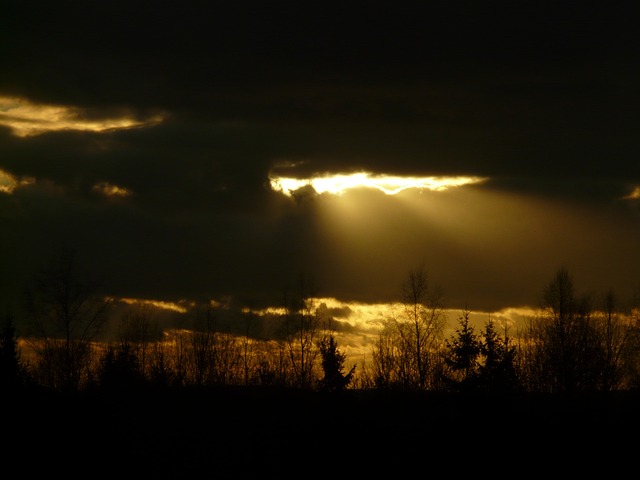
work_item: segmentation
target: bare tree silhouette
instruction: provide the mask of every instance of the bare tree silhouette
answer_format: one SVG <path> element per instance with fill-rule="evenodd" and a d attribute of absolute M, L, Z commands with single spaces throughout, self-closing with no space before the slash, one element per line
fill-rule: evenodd
<path fill-rule="evenodd" d="M 625 367 L 626 360 L 625 355 L 634 340 L 632 319 L 623 315 L 620 311 L 617 299 L 612 289 L 603 296 L 599 325 L 601 341 L 604 358 L 602 371 L 601 388 L 605 391 L 611 391 L 623 388 L 628 388 L 629 384 Z"/>
<path fill-rule="evenodd" d="M 296 288 L 292 293 L 285 292 L 284 299 L 285 314 L 283 318 L 283 326 L 285 346 L 293 372 L 295 385 L 301 388 L 313 388 L 315 376 L 316 362 L 319 351 L 317 346 L 316 339 L 320 332 L 319 320 L 314 303 L 314 290 L 309 280 L 302 274 L 298 280 Z"/>
<path fill-rule="evenodd" d="M 26 310 L 29 317 L 29 334 L 27 340 L 36 356 L 36 373 L 40 382 L 46 386 L 58 390 L 77 390 L 85 386 L 90 377 L 93 357 L 93 342 L 102 330 L 108 318 L 106 313 L 112 301 L 100 291 L 100 283 L 85 276 L 81 270 L 76 251 L 65 247 L 55 259 L 35 273 L 32 284 L 26 290 Z"/>
<path fill-rule="evenodd" d="M 120 343 L 130 354 L 135 356 L 142 376 L 147 378 L 152 347 L 163 338 L 162 331 L 158 321 L 147 306 L 146 305 L 136 306 L 121 319 L 118 331 L 118 335 Z"/>
<path fill-rule="evenodd" d="M 576 294 L 573 278 L 566 267 L 560 267 L 544 290 L 539 315 L 531 320 L 521 335 L 522 344 L 520 350 L 528 390 L 566 394 L 577 392 L 609 390 L 613 379 L 612 363 L 623 339 L 620 332 L 614 333 L 613 299 L 609 300 L 610 314 L 605 313 L 604 321 L 596 315 L 589 296 Z"/>
<path fill-rule="evenodd" d="M 373 367 L 377 385 L 385 388 L 395 386 L 405 389 L 416 390 L 428 390 L 436 388 L 442 367 L 440 352 L 442 346 L 444 326 L 446 320 L 442 303 L 442 294 L 440 289 L 429 284 L 426 269 L 422 266 L 409 272 L 406 281 L 402 286 L 403 310 L 399 317 L 390 319 L 381 333 L 373 349 Z"/>

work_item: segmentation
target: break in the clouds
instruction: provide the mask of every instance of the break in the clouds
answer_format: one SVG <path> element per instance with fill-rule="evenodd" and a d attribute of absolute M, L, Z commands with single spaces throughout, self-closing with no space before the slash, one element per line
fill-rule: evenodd
<path fill-rule="evenodd" d="M 26 1 L 10 3 L 3 13 L 0 88 L 0 290 L 5 304 L 15 304 L 31 272 L 61 245 L 76 247 L 88 268 L 104 276 L 109 294 L 125 299 L 180 306 L 205 297 L 260 310 L 278 305 L 284 292 L 302 273 L 314 279 L 319 296 L 357 305 L 396 302 L 407 271 L 424 264 L 431 282 L 442 287 L 448 307 L 490 311 L 536 305 L 541 290 L 560 265 L 575 273 L 577 288 L 597 292 L 612 288 L 623 298 L 629 297 L 640 281 L 640 236 L 637 45 L 632 17 L 619 5 L 529 4 L 482 5 L 476 2 L 402 2 L 387 6 L 322 3 L 238 2 L 213 6 L 191 1 L 150 6 L 144 2 L 91 2 L 73 5 Z"/>
<path fill-rule="evenodd" d="M 387 175 L 382 174 L 372 175 L 366 172 L 359 172 L 350 174 L 325 174 L 321 176 L 306 179 L 302 178 L 283 177 L 275 175 L 270 175 L 270 184 L 273 189 L 289 196 L 295 196 L 298 191 L 310 187 L 317 193 L 329 193 L 339 195 L 348 190 L 356 188 L 369 188 L 379 190 L 389 195 L 393 195 L 407 189 L 414 189 L 443 190 L 463 185 L 481 182 L 484 179 L 472 177 L 411 177 Z"/>

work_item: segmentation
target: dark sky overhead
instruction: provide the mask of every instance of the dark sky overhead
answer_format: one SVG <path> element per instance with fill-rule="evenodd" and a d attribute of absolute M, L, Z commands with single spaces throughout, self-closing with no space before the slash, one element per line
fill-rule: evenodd
<path fill-rule="evenodd" d="M 8 1 L 0 18 L 0 299 L 12 304 L 31 272 L 61 246 L 73 246 L 90 269 L 103 275 L 110 295 L 175 302 L 186 299 L 225 298 L 257 308 L 280 303 L 285 287 L 302 274 L 312 278 L 320 296 L 365 303 L 395 301 L 408 271 L 424 264 L 431 281 L 442 288 L 448 307 L 489 311 L 532 305 L 558 268 L 565 265 L 574 275 L 578 289 L 600 293 L 610 288 L 625 299 L 640 285 L 639 45 L 636 17 L 619 3 L 561 2 L 255 2 L 130 1 L 84 2 Z M 443 189 L 407 188 L 394 194 L 365 186 L 335 193 L 302 184 L 313 179 L 360 173 L 404 179 L 467 177 L 468 183 Z M 271 181 L 280 177 L 303 180 L 291 191 L 279 191 Z"/>

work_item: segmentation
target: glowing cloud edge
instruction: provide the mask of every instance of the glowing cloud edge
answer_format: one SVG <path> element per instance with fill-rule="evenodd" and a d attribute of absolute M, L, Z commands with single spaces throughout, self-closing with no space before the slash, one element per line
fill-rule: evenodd
<path fill-rule="evenodd" d="M 21 137 L 29 137 L 52 131 L 63 131 L 67 130 L 103 132 L 157 125 L 164 120 L 164 116 L 159 114 L 154 115 L 144 120 L 139 120 L 127 115 L 122 115 L 118 117 L 106 117 L 98 119 L 85 118 L 83 109 L 76 107 L 39 103 L 32 102 L 26 98 L 5 96 L 0 93 L 0 126 L 9 127 L 14 135 Z"/>
<path fill-rule="evenodd" d="M 377 189 L 388 195 L 394 195 L 406 189 L 425 189 L 433 191 L 440 191 L 465 185 L 483 182 L 487 178 L 470 176 L 457 176 L 453 177 L 441 176 L 429 176 L 425 177 L 384 175 L 375 175 L 365 172 L 360 173 L 327 175 L 311 178 L 302 179 L 289 177 L 270 176 L 270 185 L 273 190 L 291 196 L 296 191 L 303 187 L 310 186 L 319 194 L 326 193 L 337 195 L 341 195 L 347 190 L 355 188 L 370 188 Z"/>

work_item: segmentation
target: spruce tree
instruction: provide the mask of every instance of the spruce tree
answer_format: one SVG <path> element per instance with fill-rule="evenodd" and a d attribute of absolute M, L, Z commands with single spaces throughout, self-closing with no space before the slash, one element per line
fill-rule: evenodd
<path fill-rule="evenodd" d="M 509 338 L 506 334 L 501 338 L 496 330 L 493 320 L 489 319 L 485 326 L 483 333 L 483 340 L 481 344 L 481 353 L 484 360 L 480 369 L 480 376 L 482 388 L 490 392 L 497 393 L 502 393 L 517 390 L 519 385 L 518 378 L 515 366 L 516 348 L 509 343 Z"/>
<path fill-rule="evenodd" d="M 470 311 L 465 310 L 459 318 L 459 326 L 455 331 L 455 335 L 445 341 L 446 350 L 445 355 L 445 363 L 451 371 L 451 375 L 445 378 L 451 388 L 457 391 L 468 391 L 477 389 L 479 369 L 480 368 L 479 357 L 481 353 L 481 343 L 477 336 L 473 327 L 469 322 Z"/>
<path fill-rule="evenodd" d="M 18 344 L 18 338 L 11 314 L 6 314 L 0 333 L 0 384 L 3 390 L 11 390 L 19 387 L 24 386 L 27 377 L 26 372 L 21 356 Z"/>
<path fill-rule="evenodd" d="M 346 358 L 345 354 L 339 351 L 337 341 L 333 335 L 328 335 L 319 342 L 319 348 L 322 359 L 322 365 L 324 376 L 319 382 L 319 386 L 321 390 L 330 391 L 338 391 L 346 389 L 354 376 L 356 365 L 353 366 L 348 373 L 344 374 L 344 362 Z"/>

